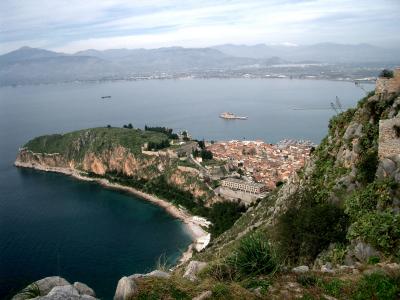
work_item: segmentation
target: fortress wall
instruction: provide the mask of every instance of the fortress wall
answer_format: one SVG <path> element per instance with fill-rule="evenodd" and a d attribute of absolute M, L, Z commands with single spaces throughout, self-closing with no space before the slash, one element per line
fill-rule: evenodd
<path fill-rule="evenodd" d="M 391 78 L 378 78 L 376 82 L 376 90 L 375 88 L 376 93 L 382 95 L 386 95 L 394 93 L 400 93 L 400 68 L 396 68 L 393 72 L 395 77 Z"/>
<path fill-rule="evenodd" d="M 389 119 L 379 121 L 379 142 L 378 155 L 380 159 L 381 159 L 395 155 L 400 154 L 400 137 L 396 134 L 395 126 L 398 126 L 400 129 L 400 117 Z"/>

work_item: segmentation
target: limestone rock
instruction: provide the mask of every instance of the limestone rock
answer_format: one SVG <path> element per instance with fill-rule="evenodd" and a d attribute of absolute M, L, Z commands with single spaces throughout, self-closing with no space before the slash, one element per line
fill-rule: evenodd
<path fill-rule="evenodd" d="M 158 270 L 155 270 L 149 273 L 143 274 L 134 274 L 128 277 L 130 279 L 134 280 L 139 278 L 148 277 L 168 278 L 170 277 L 170 274 L 166 272 Z"/>
<path fill-rule="evenodd" d="M 204 300 L 208 299 L 212 297 L 212 292 L 210 291 L 205 291 L 200 294 L 200 295 L 193 298 L 191 299 L 194 300 Z"/>
<path fill-rule="evenodd" d="M 89 295 L 80 295 L 78 291 L 74 286 L 70 285 L 64 285 L 62 286 L 57 286 L 52 289 L 46 296 L 36 298 L 34 299 L 41 300 L 95 300 L 97 299 Z"/>
<path fill-rule="evenodd" d="M 197 279 L 197 274 L 207 266 L 207 263 L 198 261 L 191 261 L 186 268 L 185 272 L 183 276 L 185 278 L 191 281 L 196 281 Z"/>
<path fill-rule="evenodd" d="M 331 263 L 330 264 L 329 262 L 321 266 L 321 272 L 324 273 L 331 273 L 335 272 L 333 271 Z"/>
<path fill-rule="evenodd" d="M 41 296 L 42 295 L 47 295 L 53 288 L 57 286 L 70 285 L 70 283 L 63 278 L 58 276 L 50 276 L 52 277 L 47 277 L 40 280 L 36 281 L 30 285 L 34 285 L 36 284 L 40 291 Z M 24 299 L 26 298 L 20 295 L 15 295 L 12 299 L 13 300 L 17 300 Z M 31 286 L 29 285 L 27 287 Z"/>
<path fill-rule="evenodd" d="M 379 253 L 370 245 L 361 241 L 359 241 L 354 248 L 354 255 L 359 261 L 363 261 L 363 262 L 367 261 L 369 257 L 378 255 Z"/>
<path fill-rule="evenodd" d="M 362 132 L 362 124 L 356 123 L 357 122 L 352 122 L 347 128 L 343 136 L 343 139 L 348 140 L 349 140 L 355 137 L 360 137 Z"/>
<path fill-rule="evenodd" d="M 158 270 L 155 270 L 145 275 L 148 277 L 152 277 L 165 278 L 169 278 L 170 276 L 170 274 L 166 272 Z"/>
<path fill-rule="evenodd" d="M 300 274 L 298 273 L 305 273 L 309 271 L 309 267 L 304 265 L 303 266 L 299 266 L 292 269 L 292 272 Z"/>
<path fill-rule="evenodd" d="M 134 280 L 130 278 L 126 277 L 122 277 L 118 282 L 115 294 L 113 299 L 116 300 L 127 300 L 133 297 L 137 292 L 138 291 L 137 286 Z"/>
<path fill-rule="evenodd" d="M 76 288 L 80 295 L 88 295 L 94 297 L 96 296 L 94 290 L 92 289 L 87 285 L 83 283 L 79 282 L 76 282 L 72 285 Z"/>
<path fill-rule="evenodd" d="M 61 286 L 57 286 L 52 289 L 48 294 L 47 296 L 53 296 L 57 294 L 61 295 L 70 296 L 79 296 L 79 292 L 78 291 L 74 286 L 70 285 L 65 285 Z"/>

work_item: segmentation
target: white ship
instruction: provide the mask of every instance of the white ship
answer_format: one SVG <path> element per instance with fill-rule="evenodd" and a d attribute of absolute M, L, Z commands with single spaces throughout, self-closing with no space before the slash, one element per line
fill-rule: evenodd
<path fill-rule="evenodd" d="M 219 117 L 224 119 L 235 120 L 235 119 L 242 120 L 246 120 L 249 118 L 246 116 L 238 116 L 230 112 L 225 112 L 221 113 Z"/>

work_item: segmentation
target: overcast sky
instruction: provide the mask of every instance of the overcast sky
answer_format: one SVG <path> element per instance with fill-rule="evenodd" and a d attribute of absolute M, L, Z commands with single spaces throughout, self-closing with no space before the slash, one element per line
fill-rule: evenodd
<path fill-rule="evenodd" d="M 98 49 L 121 48 L 153 48 L 169 46 L 201 47 L 225 43 L 244 44 L 309 44 L 322 42 L 355 43 L 368 43 L 390 47 L 400 47 L 400 0 L 207 0 L 26 0 L 0 0 L 0 54 L 26 45 L 71 53 L 77 51 L 90 48 Z"/>

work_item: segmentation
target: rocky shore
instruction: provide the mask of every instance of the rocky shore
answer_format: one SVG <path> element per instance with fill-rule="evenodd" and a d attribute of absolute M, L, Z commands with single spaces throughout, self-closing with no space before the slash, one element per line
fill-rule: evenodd
<path fill-rule="evenodd" d="M 172 204 L 153 195 L 148 194 L 133 188 L 110 182 L 106 179 L 102 178 L 93 178 L 85 176 L 82 173 L 70 168 L 53 167 L 45 166 L 35 163 L 19 161 L 18 157 L 14 164 L 16 167 L 27 168 L 48 172 L 52 172 L 64 174 L 83 181 L 95 182 L 107 188 L 123 191 L 139 197 L 163 208 L 169 214 L 183 222 L 192 238 L 193 242 L 182 255 L 178 264 L 181 264 L 189 260 L 192 256 L 194 250 L 199 251 L 203 250 L 207 245 L 210 239 L 210 234 L 203 229 L 199 220 L 185 211 L 177 207 Z"/>

